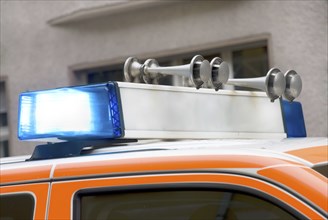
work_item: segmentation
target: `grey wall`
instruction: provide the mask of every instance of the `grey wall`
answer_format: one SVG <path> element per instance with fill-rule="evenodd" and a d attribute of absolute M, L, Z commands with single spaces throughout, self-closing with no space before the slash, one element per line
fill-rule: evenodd
<path fill-rule="evenodd" d="M 18 141 L 16 137 L 17 111 L 17 101 L 19 93 L 23 91 L 65 86 L 75 82 L 70 67 L 82 64 L 86 66 L 90 63 L 123 61 L 127 56 L 159 56 L 191 49 L 197 50 L 203 47 L 214 46 L 220 47 L 228 42 L 254 36 L 268 36 L 269 42 L 270 66 L 278 66 L 281 70 L 296 69 L 303 79 L 303 91 L 298 100 L 302 102 L 309 136 L 327 136 L 327 1 L 255 1 L 185 2 L 142 9 L 77 22 L 58 26 L 51 26 L 45 22 L 60 15 L 78 8 L 103 4 L 103 2 L 63 1 L 1 1 L 1 75 L 7 78 L 11 136 L 10 141 L 12 155 L 31 153 L 34 143 L 23 143 Z"/>

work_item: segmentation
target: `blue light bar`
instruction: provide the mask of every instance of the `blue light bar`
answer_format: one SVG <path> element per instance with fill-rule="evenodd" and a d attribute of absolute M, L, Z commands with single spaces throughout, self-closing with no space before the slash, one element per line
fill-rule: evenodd
<path fill-rule="evenodd" d="M 290 102 L 283 100 L 282 103 L 283 116 L 284 120 L 285 131 L 287 135 L 287 137 L 307 137 L 306 130 L 303 114 L 302 107 L 301 103 L 297 102 Z"/>
<path fill-rule="evenodd" d="M 123 125 L 118 88 L 116 83 L 111 82 L 102 84 L 53 89 L 41 91 L 27 92 L 21 94 L 19 100 L 18 134 L 18 138 L 22 140 L 53 138 L 64 139 L 76 139 L 93 138 L 97 139 L 110 138 L 118 138 L 123 136 Z"/>

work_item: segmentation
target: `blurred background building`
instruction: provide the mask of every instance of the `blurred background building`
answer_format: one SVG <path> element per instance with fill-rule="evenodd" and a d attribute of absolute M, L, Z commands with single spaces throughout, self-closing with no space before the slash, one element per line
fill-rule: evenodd
<path fill-rule="evenodd" d="M 232 78 L 264 76 L 271 67 L 279 67 L 283 72 L 294 68 L 303 78 L 303 90 L 298 100 L 302 101 L 308 136 L 327 136 L 327 1 L 154 1 L 125 1 L 1 1 L 1 27 L 0 130 L 0 156 L 27 154 L 31 153 L 35 143 L 18 142 L 16 134 L 18 95 L 24 91 L 100 82 L 111 80 L 123 81 L 123 64 L 127 57 L 136 56 L 142 61 L 147 58 L 156 58 L 162 66 L 189 63 L 193 55 L 200 54 L 209 60 L 213 57 L 219 56 L 231 64 Z M 160 84 L 189 85 L 186 81 L 180 78 L 165 77 Z"/>

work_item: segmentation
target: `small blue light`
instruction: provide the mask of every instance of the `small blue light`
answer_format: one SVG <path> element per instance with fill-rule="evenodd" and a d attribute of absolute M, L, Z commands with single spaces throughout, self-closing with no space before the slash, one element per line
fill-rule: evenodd
<path fill-rule="evenodd" d="M 287 137 L 306 137 L 306 129 L 303 114 L 302 107 L 301 103 L 297 102 L 290 102 L 283 100 L 282 102 L 282 106 L 284 121 L 285 131 L 287 135 Z"/>
<path fill-rule="evenodd" d="M 110 138 L 117 138 L 122 137 L 123 133 L 122 118 L 118 93 L 118 89 L 116 83 L 111 83 L 55 89 L 49 90 L 22 93 L 20 96 L 19 105 L 18 132 L 18 138 L 22 140 L 50 138 L 69 139 L 76 139 L 93 138 L 97 139 Z"/>

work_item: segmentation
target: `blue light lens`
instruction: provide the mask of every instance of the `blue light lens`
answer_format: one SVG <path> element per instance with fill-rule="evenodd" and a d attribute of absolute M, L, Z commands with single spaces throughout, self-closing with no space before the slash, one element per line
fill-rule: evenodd
<path fill-rule="evenodd" d="M 63 88 L 41 91 L 23 93 L 20 95 L 19 106 L 18 137 L 22 140 L 45 138 L 73 139 L 94 138 L 98 139 L 107 138 L 117 138 L 122 136 L 123 129 L 121 117 L 120 104 L 117 87 L 115 83 L 107 83 L 94 85 Z"/>
<path fill-rule="evenodd" d="M 307 137 L 306 130 L 303 114 L 302 107 L 301 103 L 297 102 L 290 102 L 283 100 L 282 102 L 282 106 L 284 121 L 285 131 L 287 135 L 287 137 Z"/>

